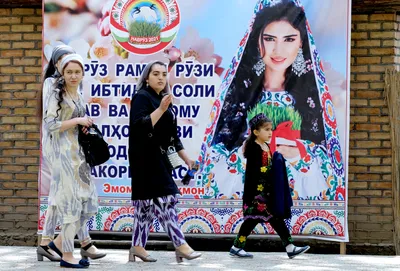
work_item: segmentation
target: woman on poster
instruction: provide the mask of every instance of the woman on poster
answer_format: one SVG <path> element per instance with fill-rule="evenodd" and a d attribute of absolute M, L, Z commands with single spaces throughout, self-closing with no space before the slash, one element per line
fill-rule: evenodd
<path fill-rule="evenodd" d="M 247 112 L 258 106 L 273 122 L 273 134 L 270 144 L 272 152 L 278 150 L 285 157 L 289 183 L 293 199 L 304 200 L 344 200 L 344 171 L 335 115 L 320 59 L 303 9 L 298 0 L 259 0 L 256 6 L 255 14 L 234 58 L 220 88 L 219 96 L 214 104 L 211 115 L 211 122 L 207 127 L 199 158 L 201 175 L 206 192 L 205 198 L 237 199 L 242 197 L 243 179 L 245 168 L 242 146 L 248 134 L 248 125 L 246 121 Z"/>

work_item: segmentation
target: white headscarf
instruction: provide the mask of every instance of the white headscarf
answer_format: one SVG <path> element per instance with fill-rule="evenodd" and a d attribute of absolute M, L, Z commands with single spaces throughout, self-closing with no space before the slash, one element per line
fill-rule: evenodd
<path fill-rule="evenodd" d="M 64 70 L 68 63 L 70 63 L 72 61 L 78 62 L 84 67 L 83 59 L 80 55 L 76 54 L 70 54 L 66 56 L 62 59 L 62 60 L 60 64 L 60 73 L 63 74 L 64 72 Z M 83 70 L 83 75 L 84 73 L 84 68 Z"/>

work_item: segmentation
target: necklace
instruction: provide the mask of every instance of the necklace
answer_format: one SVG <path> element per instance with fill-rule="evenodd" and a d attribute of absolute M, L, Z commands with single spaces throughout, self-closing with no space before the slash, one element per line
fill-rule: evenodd
<path fill-rule="evenodd" d="M 72 96 L 69 92 L 70 91 L 66 91 L 68 95 L 75 105 L 76 107 L 76 101 L 74 100 Z M 78 100 L 79 98 L 79 96 L 77 95 Z"/>
<path fill-rule="evenodd" d="M 284 93 L 287 92 L 283 89 L 277 90 L 271 90 L 267 88 L 263 87 L 263 92 L 278 93 Z"/>
<path fill-rule="evenodd" d="M 76 109 L 77 111 L 78 109 L 78 114 L 81 115 L 83 114 L 84 116 L 84 113 L 82 113 L 82 107 L 78 106 L 77 102 L 79 101 L 79 95 L 78 93 L 78 98 L 77 96 L 78 100 L 76 101 L 74 100 L 71 95 L 68 91 L 66 91 L 68 95 L 74 104 Z"/>

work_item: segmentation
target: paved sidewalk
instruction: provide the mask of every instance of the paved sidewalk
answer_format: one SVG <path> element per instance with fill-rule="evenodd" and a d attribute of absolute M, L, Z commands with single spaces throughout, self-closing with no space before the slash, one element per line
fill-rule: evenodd
<path fill-rule="evenodd" d="M 175 254 L 171 251 L 149 251 L 153 257 L 159 260 L 155 263 L 146 263 L 142 262 L 128 263 L 128 250 L 105 249 L 108 254 L 105 258 L 91 262 L 90 270 L 110 270 L 114 271 L 127 270 L 185 270 L 189 271 L 206 270 L 230 270 L 234 271 L 251 270 L 286 270 L 290 271 L 311 270 L 348 270 L 357 271 L 382 270 L 389 271 L 400 270 L 400 257 L 391 256 L 351 255 L 329 255 L 305 254 L 289 261 L 285 253 L 254 253 L 254 259 L 243 259 L 233 258 L 224 252 L 204 252 L 201 258 L 191 261 L 186 261 L 180 265 L 175 262 Z M 57 262 L 51 262 L 46 259 L 42 262 L 38 262 L 36 258 L 36 248 L 32 247 L 0 247 L 0 270 L 39 270 L 43 271 L 52 270 L 62 270 Z M 79 256 L 79 250 L 75 249 L 75 255 Z"/>

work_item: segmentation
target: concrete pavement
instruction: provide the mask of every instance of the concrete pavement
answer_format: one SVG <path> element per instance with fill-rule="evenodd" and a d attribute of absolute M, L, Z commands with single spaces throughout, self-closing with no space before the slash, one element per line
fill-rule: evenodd
<path fill-rule="evenodd" d="M 289 271 L 312 270 L 348 270 L 357 271 L 382 270 L 389 271 L 400 270 L 400 256 L 342 255 L 305 254 L 291 260 L 289 260 L 285 253 L 254 253 L 254 259 L 243 259 L 233 258 L 226 252 L 204 252 L 201 258 L 191 261 L 186 261 L 180 265 L 175 262 L 175 254 L 171 251 L 149 251 L 153 257 L 159 260 L 155 263 L 148 263 L 140 262 L 132 263 L 128 262 L 128 250 L 104 249 L 108 254 L 105 258 L 91 262 L 90 270 L 110 270 L 114 271 L 127 270 L 182 270 L 193 271 L 202 270 L 206 271 L 217 270 L 230 270 L 234 271 L 255 270 L 291 270 Z M 62 270 L 57 262 L 51 262 L 46 259 L 42 262 L 38 262 L 36 258 L 36 247 L 3 247 L 0 247 L 0 270 L 27 270 L 31 271 L 36 270 L 47 271 Z M 75 255 L 79 256 L 79 250 L 75 249 Z"/>

